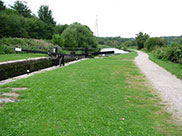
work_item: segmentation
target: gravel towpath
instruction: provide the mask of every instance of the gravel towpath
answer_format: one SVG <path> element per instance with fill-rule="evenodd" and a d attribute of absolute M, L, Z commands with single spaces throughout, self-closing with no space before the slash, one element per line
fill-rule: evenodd
<path fill-rule="evenodd" d="M 148 54 L 144 53 L 145 52 L 138 51 L 138 55 L 135 59 L 135 62 L 139 68 L 144 74 L 146 77 L 152 84 L 157 91 L 161 98 L 164 103 L 166 103 L 167 110 L 171 113 L 173 118 L 179 123 L 182 124 L 182 80 L 178 79 L 178 78 L 167 71 L 153 62 L 149 60 L 149 58 Z"/>

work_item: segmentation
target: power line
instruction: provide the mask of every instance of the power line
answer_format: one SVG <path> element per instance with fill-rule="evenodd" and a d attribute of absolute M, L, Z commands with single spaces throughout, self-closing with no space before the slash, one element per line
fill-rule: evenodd
<path fill-rule="evenodd" d="M 99 33 L 98 24 L 98 15 L 96 15 L 95 30 L 95 36 L 98 37 L 99 37 Z"/>

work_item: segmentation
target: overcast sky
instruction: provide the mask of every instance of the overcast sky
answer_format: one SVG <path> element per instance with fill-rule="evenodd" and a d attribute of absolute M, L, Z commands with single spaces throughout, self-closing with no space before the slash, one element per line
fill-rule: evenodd
<path fill-rule="evenodd" d="M 109 36 L 134 37 L 137 33 L 141 31 L 150 35 L 151 36 L 175 36 L 182 35 L 182 0 L 25 0 L 30 8 L 34 14 L 37 14 L 38 8 L 39 10 L 40 5 L 48 5 L 51 10 L 52 10 L 55 21 L 60 24 L 71 24 L 74 22 L 78 22 L 85 25 L 89 26 L 93 32 L 95 32 L 96 20 L 96 15 L 98 15 L 98 22 L 99 36 L 105 36 L 103 37 Z M 15 0 L 3 0 L 6 5 L 13 4 Z"/>

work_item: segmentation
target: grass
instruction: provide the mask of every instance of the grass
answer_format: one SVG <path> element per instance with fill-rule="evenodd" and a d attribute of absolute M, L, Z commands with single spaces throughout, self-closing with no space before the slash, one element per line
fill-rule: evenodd
<path fill-rule="evenodd" d="M 49 55 L 39 54 L 34 54 L 30 53 L 32 54 L 28 53 L 30 54 L 6 54 L 0 55 L 0 62 L 9 61 L 15 60 L 26 59 L 31 58 L 42 57 L 47 56 Z"/>
<path fill-rule="evenodd" d="M 152 52 L 150 52 L 148 53 L 150 57 L 150 61 L 151 60 L 159 65 L 171 73 L 175 75 L 179 78 L 182 79 L 182 64 L 179 64 L 173 63 L 169 61 L 165 60 L 157 59 Z"/>
<path fill-rule="evenodd" d="M 35 75 L 26 79 L 19 80 L 0 87 L 0 88 L 13 87 L 27 87 L 28 90 L 21 92 L 21 96 L 19 96 L 20 102 L 14 103 L 9 103 L 0 110 L 0 136 L 31 136 L 35 135 L 42 136 L 55 136 L 59 135 L 68 136 L 122 136 L 152 136 L 171 135 L 176 136 L 181 134 L 178 127 L 170 122 L 170 115 L 164 111 L 162 105 L 159 104 L 159 98 L 154 95 L 151 89 L 147 87 L 144 76 L 139 71 L 132 60 L 133 60 L 137 53 L 130 53 L 132 54 L 127 54 L 104 58 L 105 59 L 90 59 L 65 67 L 44 73 Z"/>

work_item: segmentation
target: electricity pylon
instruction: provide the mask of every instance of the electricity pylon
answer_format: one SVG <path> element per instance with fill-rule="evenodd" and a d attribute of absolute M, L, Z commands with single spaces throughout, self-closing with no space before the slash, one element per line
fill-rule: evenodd
<path fill-rule="evenodd" d="M 95 28 L 95 36 L 98 37 L 99 37 L 99 33 L 98 24 L 98 15 L 96 15 L 96 19 Z"/>

